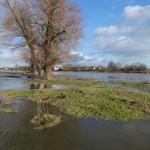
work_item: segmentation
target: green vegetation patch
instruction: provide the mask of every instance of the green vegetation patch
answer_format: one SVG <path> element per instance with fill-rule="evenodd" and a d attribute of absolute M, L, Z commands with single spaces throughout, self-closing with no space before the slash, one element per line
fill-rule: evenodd
<path fill-rule="evenodd" d="M 132 87 L 150 87 L 150 82 L 112 82 L 112 84 L 117 85 L 125 86 Z"/>
<path fill-rule="evenodd" d="M 61 123 L 61 121 L 60 117 L 59 117 L 55 115 L 47 114 L 43 114 L 42 116 L 40 115 L 41 116 L 35 115 L 31 121 L 30 121 L 33 125 L 35 130 L 36 129 L 40 130 L 53 127 Z"/>
<path fill-rule="evenodd" d="M 49 98 L 49 100 L 50 104 L 55 106 L 59 108 L 61 111 L 71 115 L 83 118 L 86 117 L 94 117 L 106 119 L 111 120 L 109 119 L 118 120 L 122 120 L 139 119 L 143 118 L 146 113 L 150 113 L 149 109 L 148 108 L 150 105 L 150 95 L 145 93 L 131 93 L 128 91 L 120 90 L 96 88 L 88 87 L 90 88 L 82 88 L 76 89 L 72 91 L 71 90 L 67 90 L 62 92 L 55 98 Z M 63 98 L 59 98 L 60 95 L 60 97 L 64 94 Z"/>
<path fill-rule="evenodd" d="M 56 77 L 52 80 L 46 81 L 48 80 L 37 80 L 27 81 L 27 84 L 40 83 L 50 85 L 76 85 L 81 87 L 82 86 L 99 86 L 102 82 L 94 80 L 95 79 L 84 79 L 73 77 L 67 76 L 65 77 L 60 75 Z"/>
<path fill-rule="evenodd" d="M 71 89 L 56 90 L 52 89 L 37 90 L 27 91 L 1 91 L 1 94 L 3 94 L 11 96 L 26 96 L 31 99 L 31 100 L 36 101 L 36 97 L 38 97 L 38 99 L 41 99 L 42 103 L 48 103 L 53 106 L 57 107 L 60 111 L 73 116 L 78 117 L 84 118 L 91 117 L 101 118 L 109 120 L 122 120 L 141 119 L 145 117 L 145 115 L 150 114 L 150 93 L 148 92 L 132 91 L 125 89 L 118 89 L 108 87 L 103 85 L 101 82 L 93 80 L 80 79 L 78 80 L 64 80 L 40 81 L 37 82 L 44 82 L 50 84 L 65 84 L 71 84 L 77 85 L 75 88 Z"/>
<path fill-rule="evenodd" d="M 15 110 L 11 108 L 0 108 L 0 112 L 10 113 L 15 112 Z"/>

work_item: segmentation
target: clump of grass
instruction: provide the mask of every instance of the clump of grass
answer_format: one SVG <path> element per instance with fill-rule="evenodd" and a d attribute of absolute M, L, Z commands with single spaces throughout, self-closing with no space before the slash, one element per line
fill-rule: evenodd
<path fill-rule="evenodd" d="M 8 113 L 15 112 L 15 109 L 14 109 L 9 106 L 12 102 L 11 97 L 9 96 L 4 96 L 0 104 L 0 112 L 4 112 Z"/>
<path fill-rule="evenodd" d="M 40 130 L 53 127 L 61 123 L 61 121 L 60 117 L 59 117 L 55 115 L 47 114 L 48 113 L 41 115 L 43 116 L 39 115 L 41 116 L 35 115 L 31 121 L 29 121 L 33 124 L 34 128 L 35 129 Z"/>
<path fill-rule="evenodd" d="M 0 108 L 0 112 L 11 113 L 15 112 L 16 111 L 12 108 Z"/>
<path fill-rule="evenodd" d="M 4 96 L 4 97 L 2 101 L 3 106 L 4 105 L 8 105 L 12 103 L 12 97 L 10 96 Z"/>
<path fill-rule="evenodd" d="M 10 98 L 15 97 L 24 97 L 32 95 L 36 92 L 38 91 L 32 90 L 6 90 L 2 91 L 1 89 L 0 94 L 1 96 L 2 94 L 2 96 Z"/>
<path fill-rule="evenodd" d="M 125 86 L 130 87 L 150 87 L 150 82 L 146 81 L 144 82 L 112 82 L 112 84 L 117 85 Z"/>

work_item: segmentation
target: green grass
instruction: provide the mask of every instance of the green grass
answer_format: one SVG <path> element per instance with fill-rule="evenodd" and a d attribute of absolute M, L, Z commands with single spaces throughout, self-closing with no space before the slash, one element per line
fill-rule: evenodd
<path fill-rule="evenodd" d="M 28 84 L 37 83 L 41 83 L 49 85 L 76 85 L 81 87 L 82 86 L 92 86 L 90 85 L 95 86 L 99 86 L 102 82 L 94 80 L 95 79 L 82 79 L 78 78 L 72 79 L 68 78 L 70 79 L 65 79 L 61 80 L 57 79 L 59 80 L 52 80 L 48 81 L 44 80 L 36 80 L 25 82 Z"/>
<path fill-rule="evenodd" d="M 0 108 L 0 112 L 10 113 L 15 112 L 15 110 L 11 108 Z"/>
<path fill-rule="evenodd" d="M 60 111 L 73 116 L 83 118 L 92 117 L 101 118 L 109 120 L 122 120 L 141 119 L 145 117 L 145 115 L 150 114 L 150 93 L 146 92 L 138 91 L 139 92 L 134 91 L 130 91 L 125 89 L 117 89 L 108 87 L 103 85 L 101 82 L 93 80 L 79 79 L 68 79 L 63 80 L 41 81 L 31 81 L 34 82 L 38 82 L 50 84 L 62 84 L 77 85 L 75 88 L 71 89 L 56 90 L 52 89 L 36 90 L 16 91 L 18 90 L 10 91 L 12 90 L 6 91 L 1 91 L 0 94 L 1 95 L 9 96 L 14 97 L 20 96 L 27 97 L 35 102 L 37 97 L 40 98 L 43 103 L 48 103 L 60 109 Z"/>
<path fill-rule="evenodd" d="M 125 86 L 132 87 L 150 87 L 150 82 L 112 82 L 112 84 L 117 85 Z"/>

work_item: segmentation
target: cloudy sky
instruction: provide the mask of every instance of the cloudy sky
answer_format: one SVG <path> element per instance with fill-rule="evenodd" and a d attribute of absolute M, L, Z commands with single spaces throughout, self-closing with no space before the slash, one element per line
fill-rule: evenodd
<path fill-rule="evenodd" d="M 106 65 L 110 61 L 121 62 L 119 63 L 126 64 L 140 62 L 144 63 L 150 66 L 150 0 L 85 0 L 73 0 L 79 4 L 82 10 L 84 21 L 84 37 L 81 41 L 80 44 L 76 50 L 72 50 L 72 54 L 76 57 L 74 64 L 85 65 Z M 5 42 L 0 42 L 0 65 L 7 66 L 11 66 L 21 62 L 23 63 L 19 57 L 19 50 L 11 52 L 11 47 L 5 47 Z M 0 6 L 0 22 L 2 22 L 5 13 L 3 6 Z M 1 26 L 0 33 L 1 31 L 0 38 L 4 40 L 7 35 Z M 7 41 L 11 41 L 14 39 L 8 38 Z"/>

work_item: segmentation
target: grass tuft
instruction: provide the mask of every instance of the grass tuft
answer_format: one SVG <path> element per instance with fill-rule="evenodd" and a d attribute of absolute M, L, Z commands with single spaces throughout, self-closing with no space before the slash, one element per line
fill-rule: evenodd
<path fill-rule="evenodd" d="M 40 130 L 53 127 L 61 123 L 60 117 L 59 117 L 55 115 L 47 114 L 43 114 L 42 116 L 40 115 L 41 116 L 35 115 L 30 122 L 33 124 L 34 128 L 35 129 Z"/>

